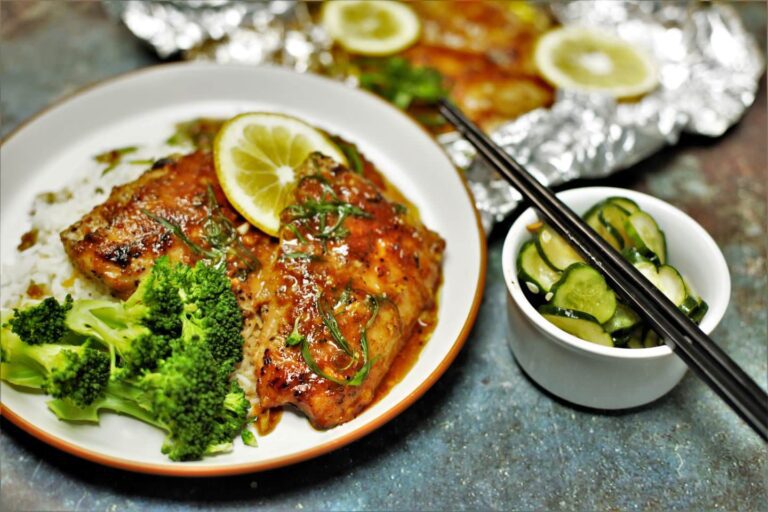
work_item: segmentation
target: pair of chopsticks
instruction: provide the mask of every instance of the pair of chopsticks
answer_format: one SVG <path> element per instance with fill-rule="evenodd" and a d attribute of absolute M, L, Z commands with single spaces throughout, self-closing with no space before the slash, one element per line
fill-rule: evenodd
<path fill-rule="evenodd" d="M 610 286 L 641 315 L 675 353 L 766 441 L 768 441 L 768 395 L 724 352 L 665 296 L 594 231 L 574 212 L 488 137 L 453 104 L 444 99 L 440 103 L 440 112 L 477 150 L 480 156 L 498 172 L 530 203 L 540 212 L 550 225 L 575 247 L 606 279 Z"/>

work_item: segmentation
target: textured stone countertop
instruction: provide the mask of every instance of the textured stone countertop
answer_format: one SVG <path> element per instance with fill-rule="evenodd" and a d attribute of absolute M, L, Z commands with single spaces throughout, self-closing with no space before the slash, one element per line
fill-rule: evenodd
<path fill-rule="evenodd" d="M 501 245 L 508 221 L 490 236 L 487 284 L 478 320 L 462 352 L 441 380 L 406 412 L 366 438 L 330 454 L 294 466 L 265 473 L 215 479 L 187 480 L 132 474 L 79 460 L 42 443 L 3 419 L 0 434 L 0 510 L 175 510 L 191 508 L 274 509 L 519 509 L 523 510 L 688 509 L 758 510 L 768 504 L 768 449 L 705 385 L 690 373 L 670 394 L 647 407 L 620 413 L 598 413 L 571 407 L 542 392 L 519 370 L 505 342 L 505 293 L 501 270 Z M 765 388 L 768 378 L 768 294 L 767 243 L 768 164 L 766 160 L 766 91 L 764 78 L 758 99 L 741 123 L 717 140 L 684 137 L 679 144 L 612 178 L 587 183 L 626 187 L 654 194 L 686 211 L 710 232 L 726 255 L 733 282 L 732 302 L 713 338 Z M 47 105 L 83 85 L 157 61 L 127 30 L 105 17 L 98 2 L 1 1 L 2 131 L 3 135 Z M 738 6 L 765 49 L 766 7 L 762 1 Z"/>

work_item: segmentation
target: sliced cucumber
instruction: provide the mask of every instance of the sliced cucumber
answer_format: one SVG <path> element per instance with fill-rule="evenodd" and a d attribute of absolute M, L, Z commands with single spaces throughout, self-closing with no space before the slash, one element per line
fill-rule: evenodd
<path fill-rule="evenodd" d="M 546 262 L 556 269 L 563 270 L 572 264 L 578 262 L 583 262 L 583 258 L 557 233 L 550 226 L 544 225 L 539 232 L 536 240 L 536 244 L 540 254 Z"/>
<path fill-rule="evenodd" d="M 660 345 L 660 339 L 658 335 L 651 328 L 647 328 L 644 334 L 643 339 L 643 348 L 650 348 L 655 347 Z"/>
<path fill-rule="evenodd" d="M 690 296 L 686 296 L 682 303 L 679 305 L 679 309 L 687 316 L 690 318 L 695 310 L 698 308 L 699 304 L 697 301 Z"/>
<path fill-rule="evenodd" d="M 603 326 L 606 331 L 615 337 L 621 337 L 622 333 L 628 332 L 640 323 L 641 319 L 637 313 L 627 306 L 621 303 L 617 303 L 615 313 Z"/>
<path fill-rule="evenodd" d="M 607 199 L 606 202 L 614 204 L 622 208 L 626 213 L 631 215 L 633 213 L 640 211 L 640 207 L 633 201 L 627 198 L 614 196 Z"/>
<path fill-rule="evenodd" d="M 629 336 L 621 336 L 611 335 L 612 340 L 614 347 L 621 348 L 627 348 L 627 344 L 629 340 Z"/>
<path fill-rule="evenodd" d="M 683 313 L 690 317 L 702 301 L 699 295 L 693 287 L 688 279 L 683 275 L 683 281 L 685 285 L 686 289 L 686 296 L 683 302 L 679 307 Z"/>
<path fill-rule="evenodd" d="M 600 222 L 600 209 L 589 215 L 585 220 L 588 225 L 604 240 L 610 244 L 610 246 L 620 252 L 622 245 L 621 247 L 620 239 L 608 230 L 602 222 Z"/>
<path fill-rule="evenodd" d="M 634 339 L 636 341 L 641 340 L 642 333 L 644 328 L 641 322 L 634 327 L 628 330 L 618 331 L 611 334 L 615 346 L 620 347 L 627 348 L 630 341 Z"/>
<path fill-rule="evenodd" d="M 622 256 L 630 263 L 634 265 L 638 263 L 642 263 L 644 262 L 653 264 L 648 258 L 635 247 L 627 247 L 622 252 Z"/>
<path fill-rule="evenodd" d="M 607 285 L 602 275 L 593 268 L 583 263 L 574 263 L 566 269 L 561 278 L 552 288 L 553 297 L 551 302 L 554 306 L 566 309 L 570 309 L 586 313 L 596 318 L 599 323 L 605 323 L 614 315 L 616 308 L 616 298 L 614 293 Z"/>
<path fill-rule="evenodd" d="M 598 213 L 599 209 L 605 204 L 606 204 L 607 200 L 603 201 L 600 201 L 596 203 L 585 212 L 582 216 L 582 218 L 587 219 Z"/>
<path fill-rule="evenodd" d="M 610 347 L 614 346 L 612 338 L 602 327 L 595 318 L 588 314 L 582 312 L 565 309 L 546 304 L 540 307 L 539 311 L 544 318 L 559 328 L 583 340 Z"/>
<path fill-rule="evenodd" d="M 612 234 L 620 240 L 622 248 L 632 246 L 633 242 L 629 237 L 626 231 L 625 225 L 627 220 L 630 216 L 624 209 L 614 204 L 610 203 L 601 208 L 599 215 L 600 220 Z"/>
<path fill-rule="evenodd" d="M 632 265 L 657 288 L 661 288 L 661 284 L 660 279 L 657 268 L 654 264 L 648 261 L 638 261 Z"/>
<path fill-rule="evenodd" d="M 534 241 L 530 240 L 523 245 L 518 255 L 517 264 L 518 275 L 520 280 L 531 292 L 536 294 L 549 292 L 553 284 L 559 280 L 561 272 L 554 269 L 544 261 L 540 254 Z"/>
<path fill-rule="evenodd" d="M 701 297 L 692 285 L 690 281 L 683 275 L 683 279 L 686 289 L 687 295 L 692 298 L 697 302 L 701 302 Z"/>
<path fill-rule="evenodd" d="M 587 212 L 584 217 L 586 223 L 602 238 L 612 246 L 615 250 L 621 250 L 622 246 L 620 238 L 609 231 L 606 227 L 600 220 L 600 213 L 603 203 L 598 203 Z"/>
<path fill-rule="evenodd" d="M 680 274 L 674 267 L 667 265 L 663 265 L 658 269 L 659 285 L 659 289 L 678 307 L 682 305 L 687 295 L 685 284 Z"/>
<path fill-rule="evenodd" d="M 651 259 L 663 264 L 667 261 L 665 236 L 652 217 L 645 212 L 639 211 L 630 215 L 625 224 L 626 232 L 633 243 L 642 252 Z"/>
<path fill-rule="evenodd" d="M 698 324 L 700 323 L 706 314 L 709 308 L 707 302 L 702 300 L 696 309 L 692 312 L 690 316 L 691 320 Z"/>
<path fill-rule="evenodd" d="M 582 339 L 602 345 L 631 348 L 648 348 L 663 345 L 663 340 L 627 305 L 620 303 L 599 272 L 585 263 L 581 255 L 550 226 L 538 223 L 534 239 L 524 244 L 519 252 L 517 262 L 518 276 L 531 292 L 543 295 L 546 303 L 539 308 L 540 313 L 549 321 L 561 329 Z M 673 267 L 667 264 L 666 236 L 651 216 L 641 210 L 635 202 L 623 197 L 611 197 L 596 204 L 584 214 L 585 221 L 610 245 L 615 249 L 672 302 L 694 321 L 699 323 L 709 308 L 686 279 Z"/>
<path fill-rule="evenodd" d="M 651 262 L 641 260 L 633 264 L 636 269 L 642 274 L 671 301 L 679 308 L 686 298 L 686 289 L 682 278 L 677 270 L 668 265 L 663 265 L 658 268 Z"/>

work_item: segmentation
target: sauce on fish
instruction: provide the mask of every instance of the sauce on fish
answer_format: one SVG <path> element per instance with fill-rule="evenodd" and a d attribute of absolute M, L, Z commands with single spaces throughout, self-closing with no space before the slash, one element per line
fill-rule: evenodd
<path fill-rule="evenodd" d="M 282 406 L 261 411 L 257 416 L 254 422 L 257 432 L 261 436 L 265 436 L 272 432 L 279 423 L 283 414 Z"/>
<path fill-rule="evenodd" d="M 429 340 L 435 327 L 437 320 L 438 304 L 436 303 L 432 308 L 422 313 L 411 334 L 393 361 L 388 372 L 382 380 L 376 390 L 372 404 L 377 402 L 389 393 L 393 387 L 399 383 L 410 371 L 418 359 L 422 350 Z"/>

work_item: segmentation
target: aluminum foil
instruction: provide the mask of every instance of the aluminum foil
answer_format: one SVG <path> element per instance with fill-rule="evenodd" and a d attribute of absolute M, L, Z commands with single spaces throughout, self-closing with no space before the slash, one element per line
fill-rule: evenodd
<path fill-rule="evenodd" d="M 738 120 L 753 102 L 765 64 L 756 42 L 745 30 L 736 12 L 729 5 L 687 2 L 595 0 L 552 4 L 552 12 L 561 23 L 601 27 L 648 51 L 659 65 L 660 87 L 636 103 L 618 103 L 609 97 L 560 91 L 552 108 L 534 110 L 493 130 L 493 139 L 544 183 L 552 186 L 577 178 L 599 178 L 628 167 L 677 140 L 682 132 L 718 137 Z M 302 71 L 316 71 L 336 75 L 330 40 L 320 27 L 313 23 L 305 3 L 293 1 L 263 2 L 231 2 L 224 0 L 148 1 L 133 0 L 118 2 L 104 0 L 105 5 L 136 35 L 151 44 L 162 58 L 181 53 L 184 58 L 232 62 L 281 64 Z M 480 161 L 475 161 L 473 148 L 455 132 L 438 137 L 457 166 L 464 169 L 487 232 L 518 205 L 522 196 Z"/>
<path fill-rule="evenodd" d="M 295 0 L 280 0 L 272 2 L 249 2 L 222 0 L 102 0 L 107 11 L 120 18 L 133 34 L 149 43 L 160 57 L 164 59 L 192 49 L 209 41 L 220 41 L 239 32 L 241 27 L 250 25 L 260 30 L 282 14 L 292 11 L 295 5 Z M 276 44 L 271 34 L 263 33 L 259 38 L 259 46 L 268 49 Z M 246 41 L 245 49 L 252 49 L 252 45 Z M 245 61 L 249 62 L 255 58 L 249 55 Z M 234 54 L 233 58 L 237 59 L 238 54 Z"/>
<path fill-rule="evenodd" d="M 334 76 L 336 67 L 331 51 L 332 41 L 321 27 L 313 22 L 306 3 L 295 0 L 251 1 L 216 0 L 101 0 L 106 10 L 116 18 L 120 19 L 132 33 L 149 44 L 162 59 L 180 57 L 186 60 L 205 60 L 223 63 L 268 64 L 287 66 L 301 72 L 314 71 Z"/>
<path fill-rule="evenodd" d="M 554 105 L 548 109 L 538 109 L 500 126 L 491 134 L 494 140 L 545 184 L 555 185 L 577 178 L 598 178 L 631 166 L 667 145 L 676 143 L 682 132 L 714 137 L 721 135 L 738 120 L 753 102 L 765 64 L 757 44 L 744 28 L 737 14 L 730 6 L 718 4 L 651 2 L 617 2 L 609 0 L 588 2 L 584 1 L 553 5 L 552 11 L 561 23 L 596 26 L 617 33 L 620 37 L 646 49 L 655 59 L 659 68 L 660 87 L 636 103 L 618 103 L 609 97 L 560 91 Z M 439 138 L 457 165 L 465 168 L 487 231 L 518 205 L 522 197 L 482 162 L 473 160 L 474 150 L 456 134 L 452 133 Z"/>

